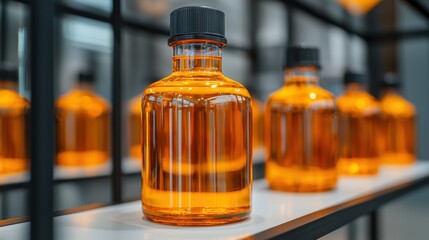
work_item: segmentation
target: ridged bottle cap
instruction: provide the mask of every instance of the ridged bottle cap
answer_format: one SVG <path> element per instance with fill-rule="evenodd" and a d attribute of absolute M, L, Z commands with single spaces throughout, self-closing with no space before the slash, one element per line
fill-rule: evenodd
<path fill-rule="evenodd" d="M 344 73 L 344 77 L 343 82 L 345 84 L 354 83 L 358 83 L 362 84 L 365 83 L 366 79 L 366 76 L 364 74 L 356 72 L 351 71 L 347 71 Z"/>
<path fill-rule="evenodd" d="M 286 49 L 286 58 L 284 64 L 284 68 L 287 68 L 303 66 L 314 66 L 318 68 L 320 68 L 319 54 L 319 48 L 303 45 L 294 45 L 292 46 L 288 46 Z"/>
<path fill-rule="evenodd" d="M 18 69 L 10 64 L 7 64 L 3 63 L 5 64 L 0 64 L 0 81 L 12 81 L 17 82 L 18 80 Z"/>
<path fill-rule="evenodd" d="M 391 73 L 386 73 L 383 79 L 382 87 L 387 88 L 400 88 L 401 86 L 401 84 L 397 75 L 398 74 L 393 73 L 389 72 Z"/>
<path fill-rule="evenodd" d="M 175 9 L 170 15 L 170 37 L 168 41 L 169 45 L 173 42 L 181 40 L 194 39 L 207 39 L 221 42 L 226 44 L 227 42 L 225 35 L 225 14 L 221 11 L 210 7 L 190 6 Z"/>

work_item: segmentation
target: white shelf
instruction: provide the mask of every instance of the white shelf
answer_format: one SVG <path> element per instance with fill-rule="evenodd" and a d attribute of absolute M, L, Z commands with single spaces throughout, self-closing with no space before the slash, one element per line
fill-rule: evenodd
<path fill-rule="evenodd" d="M 297 220 L 302 219 L 322 210 L 332 209 L 324 214 L 315 214 L 313 221 L 319 220 L 336 212 L 331 208 L 342 205 L 350 204 L 358 199 L 362 201 L 368 201 L 384 197 L 393 192 L 402 190 L 429 178 L 429 161 L 420 161 L 414 165 L 407 167 L 382 167 L 380 174 L 374 177 L 341 177 L 337 188 L 333 191 L 322 193 L 308 193 L 302 194 L 278 192 L 269 190 L 264 180 L 254 181 L 253 202 L 253 209 L 251 218 L 243 222 L 215 227 L 179 227 L 156 224 L 142 219 L 141 206 L 139 201 L 101 208 L 63 216 L 55 218 L 56 233 L 59 239 L 64 240 L 125 239 L 130 240 L 165 239 L 236 239 L 248 237 L 275 229 L 290 223 L 289 230 L 301 226 L 298 224 L 308 224 Z M 21 223 L 0 228 L 0 236 L 5 239 L 24 240 L 29 228 L 29 223 Z"/>

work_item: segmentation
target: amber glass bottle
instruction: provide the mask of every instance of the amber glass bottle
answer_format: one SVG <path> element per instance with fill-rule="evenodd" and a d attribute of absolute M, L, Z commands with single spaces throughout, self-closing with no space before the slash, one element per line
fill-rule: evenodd
<path fill-rule="evenodd" d="M 293 46 L 287 48 L 286 54 L 285 77 L 285 86 L 271 95 L 268 100 L 266 110 L 266 176 L 270 187 L 277 190 L 297 192 L 313 192 L 330 190 L 336 186 L 338 176 L 336 168 L 337 156 L 337 127 L 335 115 L 335 99 L 333 95 L 319 86 L 319 77 L 318 73 L 319 63 L 318 49 L 304 46 Z"/>
<path fill-rule="evenodd" d="M 382 89 L 381 107 L 382 135 L 381 158 L 382 162 L 388 164 L 412 164 L 415 160 L 415 144 L 416 125 L 415 121 L 416 111 L 414 106 L 399 94 L 398 89 L 400 86 L 399 82 L 393 72 L 385 75 L 383 90 Z"/>
<path fill-rule="evenodd" d="M 253 134 L 252 132 L 253 138 L 252 142 L 253 146 L 253 151 L 259 151 L 262 147 L 263 149 L 264 129 L 264 115 L 263 106 L 257 99 L 253 98 L 252 101 L 252 117 L 253 121 L 252 126 L 253 124 Z"/>
<path fill-rule="evenodd" d="M 340 136 L 340 158 L 338 164 L 338 168 L 341 174 L 350 175 L 372 175 L 378 173 L 379 165 L 379 148 L 380 144 L 379 123 L 379 115 L 380 111 L 378 101 L 365 90 L 364 85 L 365 76 L 357 73 L 347 72 L 344 77 L 345 89 L 345 93 L 337 99 L 337 104 L 339 112 Z"/>
<path fill-rule="evenodd" d="M 144 92 L 142 103 L 142 141 L 143 147 L 142 198 L 143 212 L 147 219 L 160 223 L 176 225 L 215 225 L 239 221 L 248 217 L 251 210 L 251 160 L 252 156 L 251 127 L 251 98 L 247 90 L 240 84 L 224 76 L 221 71 L 222 67 L 221 48 L 227 43 L 224 34 L 224 15 L 221 11 L 205 7 L 183 7 L 172 12 L 169 45 L 173 47 L 173 73 L 165 78 L 149 86 Z"/>
<path fill-rule="evenodd" d="M 129 155 L 131 158 L 141 160 L 142 156 L 141 151 L 141 96 L 137 96 L 132 99 L 129 103 L 128 109 L 128 120 L 129 126 L 128 130 L 129 142 L 130 147 L 129 148 Z"/>
<path fill-rule="evenodd" d="M 28 168 L 28 164 L 27 123 L 28 119 L 29 101 L 19 95 L 16 89 L 17 88 L 18 72 L 16 70 L 1 66 L 0 69 L 0 175 L 5 174 L 16 173 L 24 171 Z"/>
<path fill-rule="evenodd" d="M 106 100 L 96 94 L 92 88 L 94 80 L 94 75 L 87 73 L 80 73 L 78 82 L 76 88 L 58 99 L 56 103 L 57 113 L 57 164 L 60 166 L 68 166 L 81 167 L 101 164 L 106 163 L 109 157 L 110 141 L 110 106 Z"/>

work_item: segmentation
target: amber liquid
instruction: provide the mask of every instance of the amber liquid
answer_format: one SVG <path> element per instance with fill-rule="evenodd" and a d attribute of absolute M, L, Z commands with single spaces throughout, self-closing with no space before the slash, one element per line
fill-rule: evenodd
<path fill-rule="evenodd" d="M 257 100 L 253 98 L 252 101 L 252 116 L 253 124 L 252 122 L 253 130 L 252 136 L 253 151 L 256 151 L 263 147 L 264 131 L 264 114 L 262 104 Z"/>
<path fill-rule="evenodd" d="M 299 76 L 288 78 L 286 86 L 271 95 L 267 103 L 266 116 L 267 123 L 266 134 L 266 178 L 271 188 L 276 190 L 296 192 L 314 192 L 330 190 L 336 186 L 338 176 L 336 168 L 337 156 L 337 135 L 334 96 L 314 83 L 318 80 Z"/>
<path fill-rule="evenodd" d="M 362 90 L 352 90 L 347 92 L 337 100 L 340 119 L 340 159 L 338 163 L 338 167 L 341 174 L 348 175 L 373 175 L 378 173 L 380 161 L 379 160 L 380 137 L 379 132 L 379 114 L 380 110 L 377 101 L 369 94 Z"/>
<path fill-rule="evenodd" d="M 134 98 L 129 102 L 129 113 L 128 117 L 129 129 L 128 128 L 129 143 L 130 147 L 129 148 L 129 156 L 133 158 L 133 159 L 140 160 L 142 159 L 141 146 L 141 98 L 142 97 L 138 96 Z"/>
<path fill-rule="evenodd" d="M 58 99 L 56 104 L 57 112 L 57 156 L 56 161 L 59 166 L 63 166 L 82 167 L 106 163 L 109 157 L 110 131 L 110 105 L 103 99 L 90 90 L 86 89 L 77 89 Z"/>
<path fill-rule="evenodd" d="M 151 85 L 145 92 L 142 102 L 143 169 L 142 194 L 143 211 L 146 218 L 156 222 L 177 225 L 214 225 L 235 222 L 248 218 L 251 208 L 251 103 L 250 96 L 243 86 L 225 77 L 218 71 L 177 71 L 168 77 Z M 192 67 L 205 65 L 205 69 L 216 63 L 220 64 L 220 58 L 206 57 L 202 58 L 194 57 Z M 187 63 L 187 57 L 173 57 L 173 66 L 183 68 Z"/>
<path fill-rule="evenodd" d="M 382 135 L 381 158 L 382 162 L 386 164 L 410 164 L 415 162 L 415 120 L 415 109 L 413 105 L 397 94 L 388 94 L 381 99 L 382 120 Z"/>
<path fill-rule="evenodd" d="M 0 174 L 8 174 L 22 172 L 28 168 L 28 157 L 27 130 L 28 110 L 30 105 L 28 101 L 19 95 L 15 90 L 7 89 L 0 89 Z"/>

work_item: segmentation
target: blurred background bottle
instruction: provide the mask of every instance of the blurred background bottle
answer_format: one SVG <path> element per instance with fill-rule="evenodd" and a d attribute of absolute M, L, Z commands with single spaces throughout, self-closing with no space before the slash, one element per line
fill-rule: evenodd
<path fill-rule="evenodd" d="M 130 100 L 128 104 L 128 123 L 129 149 L 129 156 L 135 160 L 142 160 L 141 145 L 141 95 L 138 95 Z"/>
<path fill-rule="evenodd" d="M 20 95 L 17 90 L 18 84 L 18 70 L 3 63 L 0 67 L 0 174 L 4 174 L 15 173 L 25 171 L 28 167 L 28 134 L 28 113 L 30 106 L 29 101 Z"/>
<path fill-rule="evenodd" d="M 302 46 L 287 47 L 285 70 L 285 85 L 269 97 L 266 109 L 266 177 L 271 188 L 278 190 L 298 192 L 312 192 L 329 190 L 336 186 L 338 176 L 336 168 L 337 156 L 337 123 L 335 117 L 335 96 L 319 86 L 319 52 L 317 48 Z"/>
<path fill-rule="evenodd" d="M 390 164 L 409 164 L 415 162 L 416 140 L 416 111 L 413 105 L 399 94 L 400 83 L 395 73 L 389 73 L 385 75 L 382 89 L 381 108 L 381 118 L 382 122 L 381 129 L 382 133 L 381 158 L 383 163 Z"/>
<path fill-rule="evenodd" d="M 252 98 L 252 125 L 253 133 L 252 131 L 253 158 L 263 159 L 264 145 L 264 112 L 263 105 L 258 99 L 254 98 Z"/>
<path fill-rule="evenodd" d="M 58 99 L 56 103 L 57 113 L 57 164 L 61 166 L 88 166 L 102 164 L 107 162 L 109 157 L 110 141 L 110 106 L 108 102 L 94 92 L 93 87 L 95 77 L 92 73 L 84 72 L 78 73 L 78 82 L 73 90 Z"/>
<path fill-rule="evenodd" d="M 378 173 L 379 165 L 379 151 L 380 147 L 379 118 L 380 109 L 377 100 L 367 92 L 364 86 L 365 80 L 365 75 L 352 72 L 346 72 L 344 76 L 344 82 L 345 90 L 344 94 L 337 99 L 337 103 L 339 114 L 340 138 L 340 158 L 338 164 L 338 168 L 341 174 L 350 175 L 372 175 Z"/>

